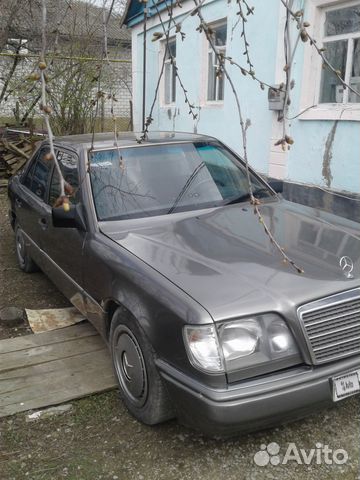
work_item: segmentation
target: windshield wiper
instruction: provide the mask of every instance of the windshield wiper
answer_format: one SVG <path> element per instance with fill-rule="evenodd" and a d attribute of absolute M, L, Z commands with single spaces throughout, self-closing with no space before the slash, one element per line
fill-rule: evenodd
<path fill-rule="evenodd" d="M 236 197 L 225 203 L 225 205 L 229 205 L 243 202 L 249 199 L 250 197 L 250 192 L 248 192 L 238 197 Z M 270 190 L 266 188 L 260 188 L 252 192 L 254 196 L 255 197 L 259 195 L 262 196 L 265 193 L 270 196 L 271 194 Z"/>
<path fill-rule="evenodd" d="M 184 185 L 181 190 L 170 209 L 167 212 L 167 214 L 171 214 L 173 212 L 183 196 L 186 192 L 190 186 L 192 182 L 201 169 L 205 166 L 205 162 L 201 162 L 195 169 L 189 177 Z"/>

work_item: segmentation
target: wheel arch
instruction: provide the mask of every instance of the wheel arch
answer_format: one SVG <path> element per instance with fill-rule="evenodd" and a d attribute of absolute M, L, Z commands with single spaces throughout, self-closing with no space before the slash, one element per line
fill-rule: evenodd
<path fill-rule="evenodd" d="M 121 315 L 128 319 L 132 319 L 140 325 L 139 321 L 135 314 L 130 311 L 122 302 L 118 300 L 113 298 L 109 298 L 103 302 L 103 308 L 106 313 L 105 320 L 105 335 L 107 340 L 109 340 L 110 331 L 112 319 L 116 310 L 121 309 Z"/>
<path fill-rule="evenodd" d="M 102 305 L 105 312 L 105 323 L 104 336 L 107 342 L 109 342 L 110 338 L 111 325 L 114 314 L 119 309 L 121 309 L 120 317 L 129 320 L 130 320 L 138 325 L 156 355 L 162 356 L 163 346 L 158 333 L 161 328 L 161 324 L 155 311 L 151 309 L 155 306 L 148 303 L 136 292 L 127 288 L 126 292 L 122 291 L 121 299 L 119 299 L 120 295 L 116 297 L 109 298 L 102 302 Z"/>

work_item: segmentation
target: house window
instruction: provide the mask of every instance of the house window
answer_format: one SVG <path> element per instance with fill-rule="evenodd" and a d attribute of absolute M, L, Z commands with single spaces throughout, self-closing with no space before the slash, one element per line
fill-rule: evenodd
<path fill-rule="evenodd" d="M 224 101 L 224 87 L 225 83 L 224 78 L 224 74 L 220 71 L 218 58 L 209 42 L 208 47 L 208 73 L 207 96 L 207 101 Z M 211 27 L 213 31 L 212 36 L 212 42 L 216 49 L 217 53 L 226 56 L 227 28 L 227 23 L 224 22 Z"/>
<path fill-rule="evenodd" d="M 176 39 L 174 38 L 165 43 L 164 42 L 165 55 L 164 88 L 164 104 L 168 105 L 176 102 Z"/>
<path fill-rule="evenodd" d="M 325 49 L 325 55 L 330 64 L 338 71 L 347 84 L 360 93 L 360 1 L 350 6 L 346 6 L 339 8 L 324 9 L 323 38 L 323 45 Z M 344 89 L 336 75 L 327 68 L 322 69 L 319 103 L 334 103 L 349 104 L 360 103 L 360 97 L 348 89 Z"/>

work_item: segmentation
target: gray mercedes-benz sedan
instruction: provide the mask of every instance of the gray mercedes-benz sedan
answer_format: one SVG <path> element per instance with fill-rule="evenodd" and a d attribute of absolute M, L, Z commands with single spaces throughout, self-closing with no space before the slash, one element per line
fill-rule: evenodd
<path fill-rule="evenodd" d="M 17 257 L 21 268 L 28 273 L 39 267 L 95 326 L 109 344 L 122 398 L 131 413 L 145 424 L 155 424 L 176 416 L 184 424 L 212 435 L 254 430 L 301 417 L 322 407 L 331 405 L 360 391 L 360 241 L 359 224 L 310 208 L 286 201 L 251 169 L 250 174 L 254 193 L 264 220 L 285 252 L 305 272 L 300 274 L 287 263 L 266 234 L 250 200 L 244 163 L 236 154 L 216 139 L 199 135 L 161 132 L 152 134 L 141 144 L 134 133 L 120 135 L 115 143 L 112 134 L 86 135 L 62 137 L 55 140 L 55 151 L 67 188 L 69 208 L 59 207 L 60 177 L 44 140 L 22 172 L 9 182 L 10 218 L 15 231 Z"/>

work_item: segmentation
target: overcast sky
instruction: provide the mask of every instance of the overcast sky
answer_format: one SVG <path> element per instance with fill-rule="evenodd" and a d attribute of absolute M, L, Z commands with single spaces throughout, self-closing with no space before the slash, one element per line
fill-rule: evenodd
<path fill-rule="evenodd" d="M 126 4 L 126 0 L 115 0 L 114 7 L 114 11 L 117 13 L 122 13 L 124 9 Z M 88 2 L 96 5 L 101 7 L 104 5 L 104 1 L 105 1 L 105 6 L 109 9 L 112 3 L 112 0 L 91 0 L 87 0 Z"/>

